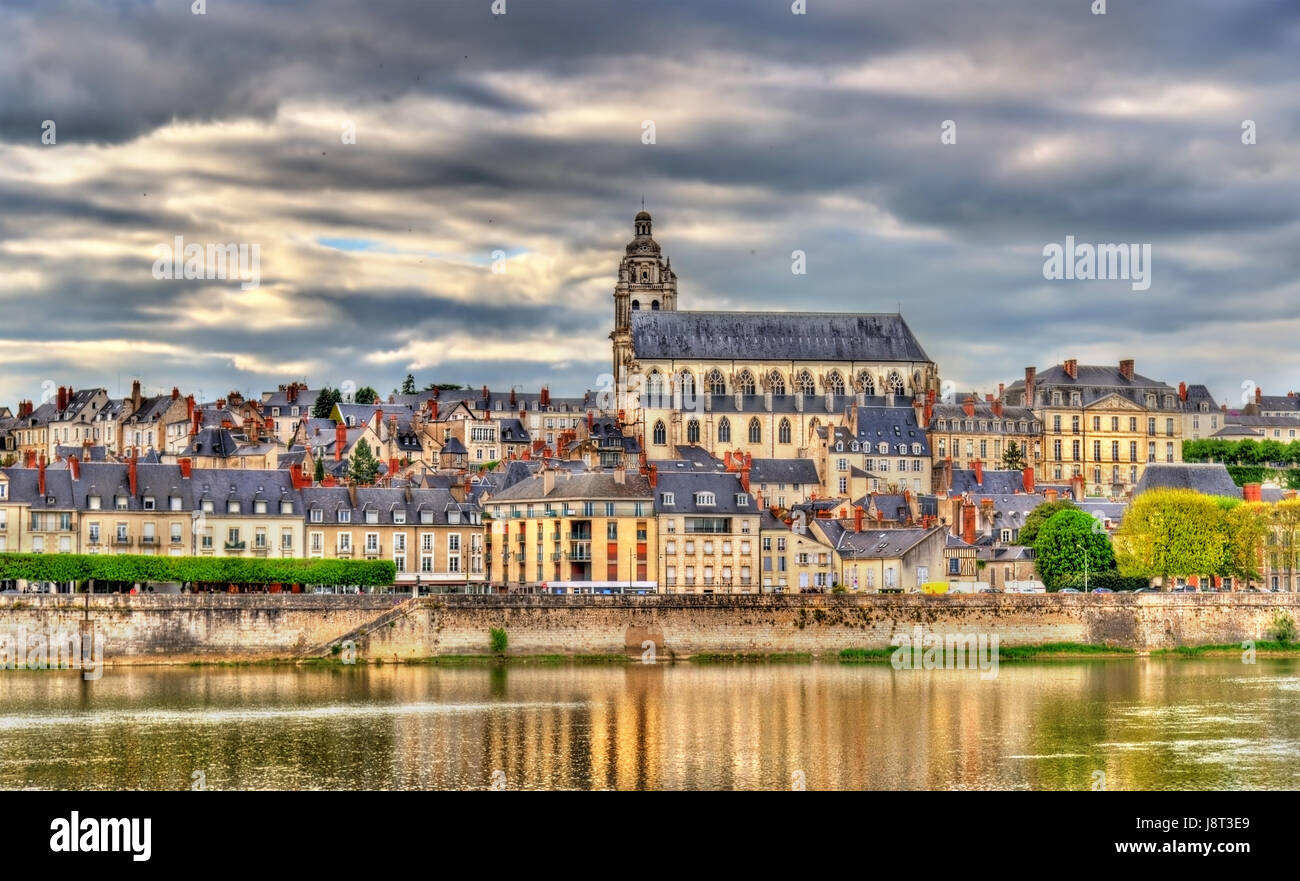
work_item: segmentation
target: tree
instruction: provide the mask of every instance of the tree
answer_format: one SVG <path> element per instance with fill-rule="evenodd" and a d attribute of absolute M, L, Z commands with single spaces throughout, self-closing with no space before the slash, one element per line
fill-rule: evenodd
<path fill-rule="evenodd" d="M 378 473 L 379 464 L 366 440 L 362 438 L 355 444 L 350 457 L 350 476 L 357 483 L 363 485 L 372 484 Z"/>
<path fill-rule="evenodd" d="M 1077 510 L 1077 506 L 1069 499 L 1060 499 L 1060 500 L 1041 503 L 1028 514 L 1018 534 L 1017 542 L 1021 545 L 1033 546 L 1042 525 L 1055 514 L 1063 510 Z"/>
<path fill-rule="evenodd" d="M 408 373 L 402 383 L 400 393 L 404 395 L 413 395 L 417 393 L 417 389 L 415 380 L 412 374 Z"/>
<path fill-rule="evenodd" d="M 316 398 L 312 408 L 312 417 L 320 419 L 330 419 L 334 407 L 342 401 L 342 396 L 339 390 L 326 387 L 321 389 Z"/>
<path fill-rule="evenodd" d="M 1288 590 L 1295 590 L 1294 575 L 1300 553 L 1300 499 L 1287 499 L 1277 503 L 1270 513 L 1270 524 L 1272 528 L 1272 537 L 1266 546 L 1269 566 L 1273 571 L 1286 573 L 1287 581 L 1284 587 Z"/>
<path fill-rule="evenodd" d="M 318 484 L 323 481 L 325 476 L 323 459 L 318 457 L 315 462 L 313 477 L 314 481 Z"/>
<path fill-rule="evenodd" d="M 373 387 L 365 386 L 358 390 L 354 396 L 354 403 L 371 405 L 377 403 L 379 399 L 379 395 Z"/>
<path fill-rule="evenodd" d="M 452 391 L 462 389 L 461 385 L 457 383 L 430 383 L 423 388 L 427 391 Z M 468 385 L 463 388 L 470 389 Z"/>
<path fill-rule="evenodd" d="M 1260 577 L 1259 565 L 1266 541 L 1270 534 L 1270 516 L 1271 506 L 1263 503 L 1244 503 L 1239 500 L 1230 498 L 1216 498 L 1221 513 L 1224 538 L 1224 556 L 1221 568 L 1213 574 L 1247 580 L 1255 580 Z"/>
<path fill-rule="evenodd" d="M 1002 468 L 1008 470 L 1023 470 L 1027 465 L 1023 451 L 1012 439 L 1003 455 L 1002 460 Z"/>
<path fill-rule="evenodd" d="M 1146 492 L 1136 498 L 1125 515 L 1115 540 L 1115 548 L 1120 570 L 1123 574 L 1162 578 L 1164 589 L 1169 590 L 1171 578 L 1224 572 L 1227 540 L 1223 511 L 1212 497 L 1184 489 L 1159 489 Z"/>
<path fill-rule="evenodd" d="M 1110 540 L 1104 531 L 1096 528 L 1097 520 L 1082 510 L 1058 510 L 1043 523 L 1033 545 L 1036 565 L 1041 578 L 1049 590 L 1056 590 L 1064 576 L 1086 572 L 1110 572 L 1115 570 L 1115 559 Z"/>

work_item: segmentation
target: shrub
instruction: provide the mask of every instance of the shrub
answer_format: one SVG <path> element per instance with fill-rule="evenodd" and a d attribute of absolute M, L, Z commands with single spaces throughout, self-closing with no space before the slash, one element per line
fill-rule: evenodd
<path fill-rule="evenodd" d="M 1274 612 L 1269 628 L 1268 634 L 1272 640 L 1280 643 L 1287 644 L 1295 642 L 1297 638 L 1297 627 L 1293 618 L 1288 614 L 1280 610 Z"/>
<path fill-rule="evenodd" d="M 490 643 L 492 652 L 498 654 L 502 654 L 506 652 L 508 645 L 508 638 L 505 629 L 501 628 L 490 628 Z"/>

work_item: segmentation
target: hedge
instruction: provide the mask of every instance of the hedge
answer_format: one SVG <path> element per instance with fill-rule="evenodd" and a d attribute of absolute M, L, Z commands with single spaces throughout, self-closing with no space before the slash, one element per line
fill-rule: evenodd
<path fill-rule="evenodd" d="M 1236 485 L 1243 486 L 1253 483 L 1261 483 L 1272 474 L 1272 470 L 1263 466 L 1245 465 L 1227 465 L 1226 469 Z"/>
<path fill-rule="evenodd" d="M 0 553 L 0 580 L 17 579 L 30 581 L 83 582 L 93 579 L 98 582 L 166 582 L 244 584 L 386 585 L 394 583 L 397 569 L 392 561 L 375 561 L 280 559 L 247 559 L 235 557 L 184 557 L 141 555 L 99 555 Z"/>
<path fill-rule="evenodd" d="M 1087 582 L 1087 589 L 1106 588 L 1116 591 L 1126 591 L 1149 587 L 1151 580 L 1144 576 L 1125 576 L 1115 571 L 1088 573 Z M 1055 589 L 1068 587 L 1083 590 L 1085 586 L 1084 573 L 1068 573 L 1058 578 Z"/>

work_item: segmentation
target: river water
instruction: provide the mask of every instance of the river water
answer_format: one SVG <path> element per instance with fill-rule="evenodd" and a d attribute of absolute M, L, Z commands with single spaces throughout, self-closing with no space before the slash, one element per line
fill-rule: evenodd
<path fill-rule="evenodd" d="M 1003 663 L 994 679 L 963 670 L 893 670 L 889 664 L 771 663 L 586 665 L 110 668 L 95 682 L 69 671 L 0 671 L 0 787 L 74 789 L 299 789 L 475 788 L 660 789 L 1049 789 L 1300 789 L 1300 660 L 1152 659 Z"/>

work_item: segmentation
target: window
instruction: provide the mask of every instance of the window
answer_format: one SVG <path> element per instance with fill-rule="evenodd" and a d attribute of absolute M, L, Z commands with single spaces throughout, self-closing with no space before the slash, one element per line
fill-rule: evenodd
<path fill-rule="evenodd" d="M 671 506 L 675 504 L 675 497 L 673 492 L 663 492 L 661 495 L 661 504 L 667 506 Z"/>
<path fill-rule="evenodd" d="M 716 502 L 714 493 L 710 492 L 699 492 L 695 494 L 695 504 L 698 506 L 713 506 Z"/>
<path fill-rule="evenodd" d="M 752 374 L 747 370 L 741 373 L 736 386 L 742 395 L 751 395 L 755 394 L 756 386 L 756 382 Z"/>
<path fill-rule="evenodd" d="M 827 378 L 826 382 L 827 390 L 836 395 L 843 395 L 845 388 L 843 377 L 837 372 L 832 372 Z"/>
<path fill-rule="evenodd" d="M 791 441 L 791 425 L 789 419 L 783 418 L 779 424 L 778 435 L 778 442 L 784 444 L 789 444 Z"/>
<path fill-rule="evenodd" d="M 655 423 L 653 430 L 653 443 L 656 445 L 666 445 L 666 427 L 661 419 Z"/>
<path fill-rule="evenodd" d="M 753 417 L 750 421 L 749 426 L 749 442 L 754 444 L 761 443 L 762 435 L 762 430 L 761 425 L 757 417 Z"/>
<path fill-rule="evenodd" d="M 875 396 L 875 383 L 872 377 L 868 372 L 864 370 L 858 375 L 858 383 L 863 394 L 871 396 Z"/>
<path fill-rule="evenodd" d="M 142 509 L 148 511 L 156 510 L 156 505 L 155 498 L 151 496 L 145 496 L 142 501 Z"/>
<path fill-rule="evenodd" d="M 718 424 L 717 437 L 719 443 L 729 443 L 731 440 L 731 428 L 729 419 L 726 417 L 722 417 Z"/>
<path fill-rule="evenodd" d="M 707 374 L 706 382 L 709 395 L 724 395 L 726 392 L 726 385 L 722 372 L 715 368 Z"/>
<path fill-rule="evenodd" d="M 686 437 L 689 444 L 698 444 L 700 441 L 700 426 L 698 420 L 692 418 L 687 425 Z"/>
<path fill-rule="evenodd" d="M 323 519 L 323 511 L 318 508 L 313 508 L 310 512 L 310 522 L 315 523 L 320 523 Z"/>
<path fill-rule="evenodd" d="M 796 380 L 796 386 L 799 392 L 805 395 L 812 395 L 816 392 L 814 379 L 808 371 L 805 370 L 801 372 Z"/>

